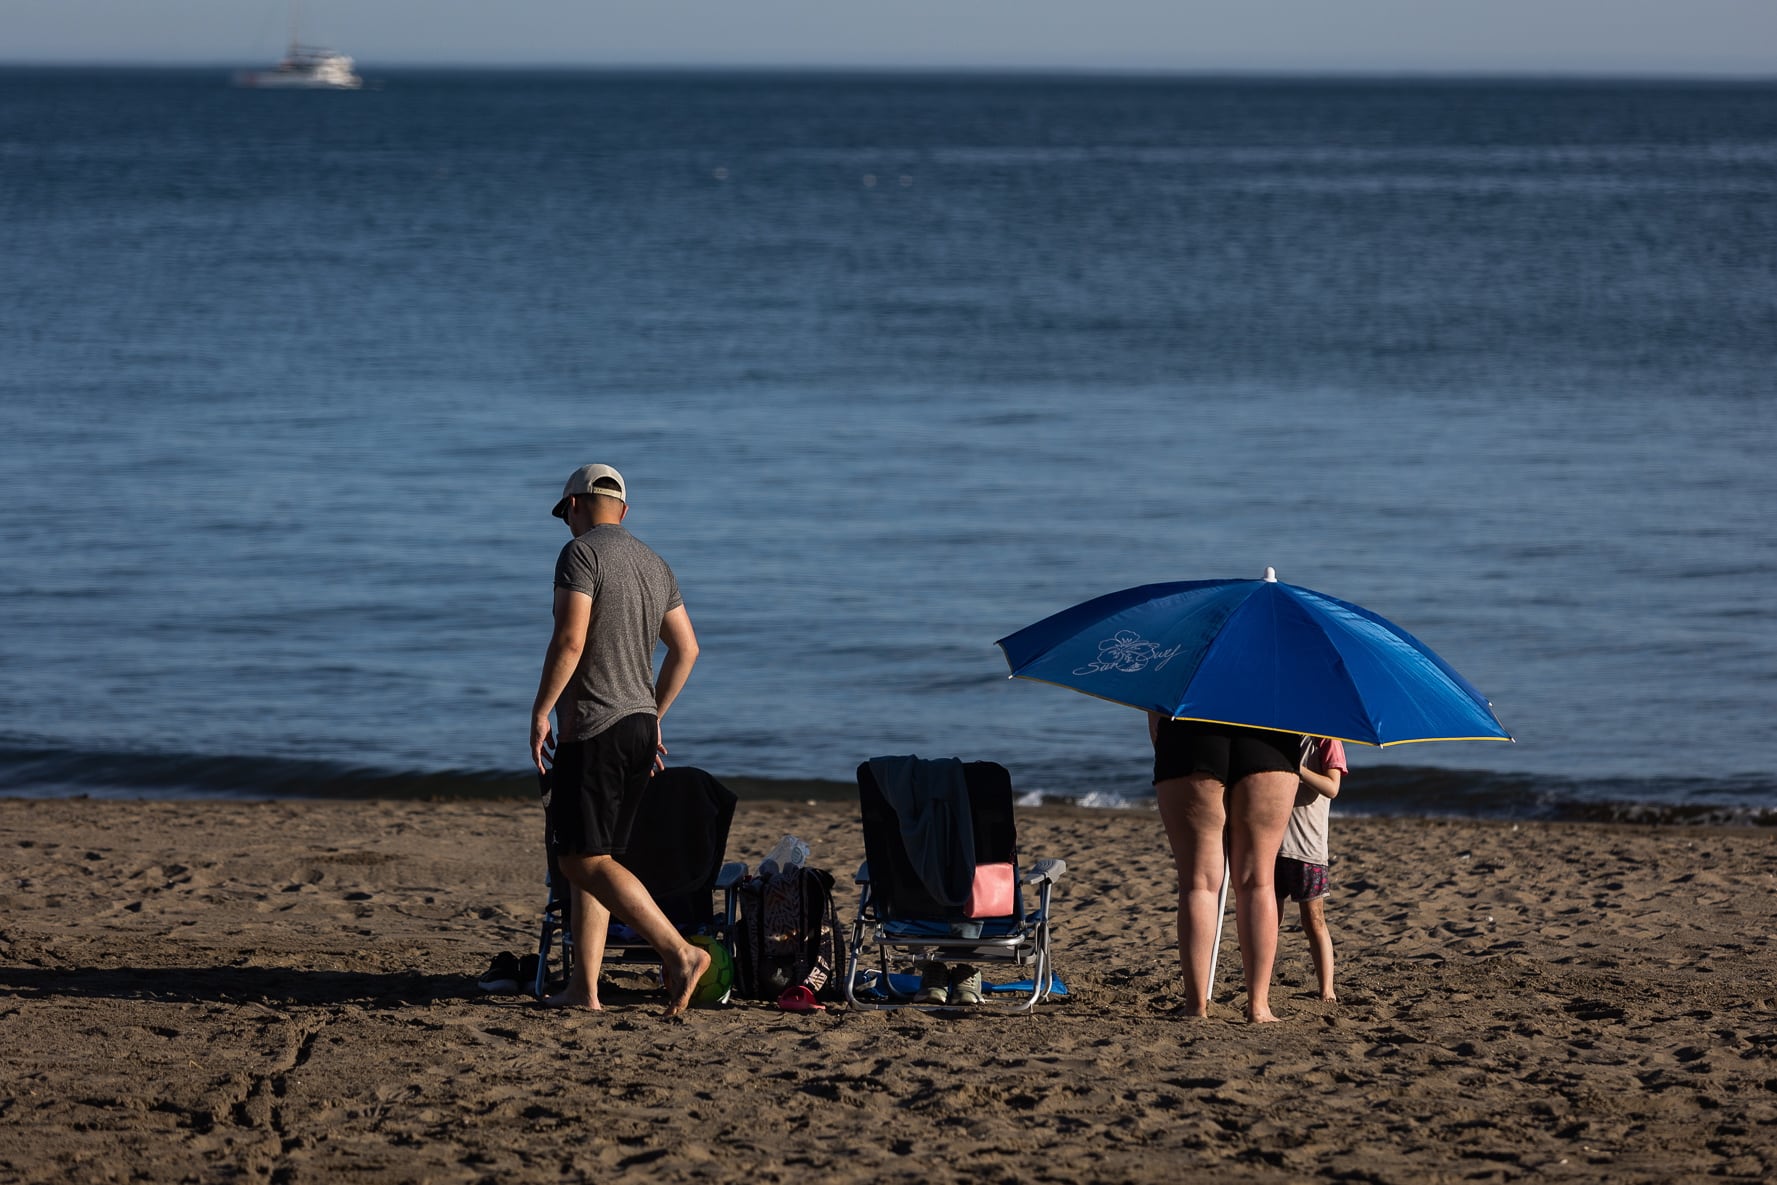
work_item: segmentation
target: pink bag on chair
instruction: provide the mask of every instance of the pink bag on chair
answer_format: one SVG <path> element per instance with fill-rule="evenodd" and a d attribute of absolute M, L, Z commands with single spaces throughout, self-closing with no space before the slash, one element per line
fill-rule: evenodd
<path fill-rule="evenodd" d="M 978 864 L 975 870 L 970 897 L 966 905 L 967 916 L 974 918 L 990 918 L 1010 916 L 1015 912 L 1014 866 L 1011 862 Z"/>

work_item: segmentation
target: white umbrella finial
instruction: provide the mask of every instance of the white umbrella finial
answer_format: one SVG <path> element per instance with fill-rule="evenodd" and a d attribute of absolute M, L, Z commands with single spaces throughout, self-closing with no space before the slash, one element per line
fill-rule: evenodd
<path fill-rule="evenodd" d="M 1266 582 L 1276 583 L 1277 579 L 1275 569 L 1268 565 L 1265 569 L 1263 580 Z"/>

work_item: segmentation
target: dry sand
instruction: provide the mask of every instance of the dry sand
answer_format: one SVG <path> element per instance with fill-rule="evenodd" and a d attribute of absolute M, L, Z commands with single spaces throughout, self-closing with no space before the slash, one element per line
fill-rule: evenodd
<path fill-rule="evenodd" d="M 1058 963 L 1074 997 L 1031 1016 L 847 1012 L 795 1015 L 748 1003 L 662 1022 L 640 972 L 617 976 L 605 1015 L 545 1013 L 518 996 L 484 997 L 473 982 L 495 951 L 527 949 L 541 898 L 538 807 L 526 802 L 262 803 L 0 800 L 0 1181 L 442 1181 L 1175 1181 L 1198 1169 L 1217 1181 L 1771 1180 L 1777 1173 L 1777 830 L 1335 818 L 1333 925 L 1341 964 L 1341 1004 L 1319 1003 L 1300 931 L 1285 930 L 1273 999 L 1284 1024 L 1242 1024 L 1231 926 L 1211 1020 L 1176 1017 L 1171 866 L 1153 813 L 1040 808 L 1021 815 L 1024 854 L 1068 859 L 1058 905 Z M 862 850 L 851 808 L 743 802 L 729 854 L 754 860 L 784 831 L 800 833 L 847 887 Z"/>

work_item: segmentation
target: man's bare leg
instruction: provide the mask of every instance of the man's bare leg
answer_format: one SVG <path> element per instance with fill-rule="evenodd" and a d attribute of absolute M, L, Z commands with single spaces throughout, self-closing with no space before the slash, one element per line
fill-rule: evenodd
<path fill-rule="evenodd" d="M 575 955 L 571 976 L 562 991 L 546 998 L 541 1002 L 550 1007 L 579 1008 L 597 1011 L 603 1009 L 598 997 L 598 988 L 611 914 L 592 895 L 570 881 L 568 896 L 570 904 L 570 925 Z"/>
<path fill-rule="evenodd" d="M 1177 935 L 1181 968 L 1186 987 L 1186 1012 L 1193 1016 L 1207 1016 L 1213 984 L 1208 982 L 1221 928 L 1219 901 L 1225 866 L 1223 831 L 1226 815 L 1222 782 L 1201 774 L 1156 783 L 1156 793 L 1161 817 L 1174 858 L 1178 882 Z"/>
<path fill-rule="evenodd" d="M 1237 904 L 1236 921 L 1248 994 L 1247 1019 L 1264 1024 L 1278 1020 L 1269 1007 L 1269 991 L 1278 941 L 1278 904 L 1275 892 L 1275 863 L 1293 806 L 1298 778 L 1292 773 L 1267 771 L 1243 777 L 1230 794 L 1230 852 Z"/>
<path fill-rule="evenodd" d="M 557 858 L 557 865 L 572 885 L 590 895 L 605 910 L 639 934 L 660 956 L 669 1000 L 662 1014 L 671 1017 L 687 1009 L 697 982 L 710 963 L 709 952 L 684 941 L 638 879 L 610 855 L 564 855 Z M 580 930 L 576 917 L 576 942 Z M 598 951 L 602 962 L 602 941 Z"/>
<path fill-rule="evenodd" d="M 1317 898 L 1300 903 L 1300 914 L 1303 928 L 1309 942 L 1311 954 L 1318 977 L 1321 1001 L 1338 1002 L 1334 986 L 1334 952 L 1324 912 L 1324 899 Z"/>

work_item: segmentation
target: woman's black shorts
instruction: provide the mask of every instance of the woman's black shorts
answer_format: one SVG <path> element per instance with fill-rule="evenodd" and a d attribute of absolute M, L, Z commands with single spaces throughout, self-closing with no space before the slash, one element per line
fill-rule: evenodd
<path fill-rule="evenodd" d="M 552 855 L 623 855 L 627 849 L 642 799 L 647 789 L 656 750 L 657 717 L 646 712 L 626 716 L 591 738 L 558 744 L 550 772 L 551 789 L 546 813 L 548 849 Z"/>
<path fill-rule="evenodd" d="M 1203 774 L 1212 776 L 1229 788 L 1254 772 L 1298 772 L 1300 739 L 1296 734 L 1236 726 L 1164 719 L 1160 723 L 1155 745 L 1154 783 Z"/>

